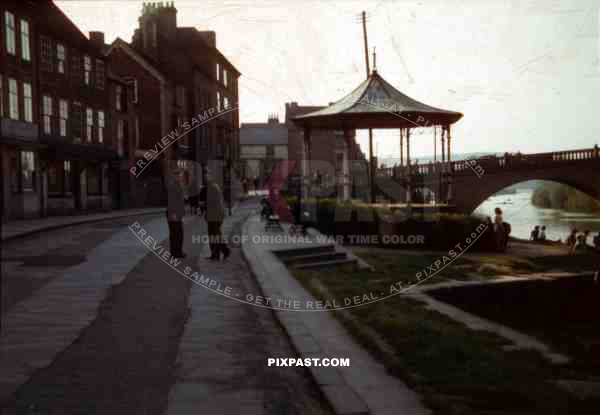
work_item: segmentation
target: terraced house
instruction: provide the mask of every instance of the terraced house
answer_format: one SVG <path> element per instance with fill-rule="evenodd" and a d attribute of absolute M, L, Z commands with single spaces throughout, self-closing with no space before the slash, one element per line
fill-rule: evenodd
<path fill-rule="evenodd" d="M 113 203 L 109 194 L 109 163 L 117 158 L 116 143 L 109 132 L 109 84 L 106 61 L 101 49 L 91 41 L 49 0 L 5 0 L 0 5 L 2 20 L 0 55 L 0 132 L 2 187 L 2 220 L 110 208 Z"/>
<path fill-rule="evenodd" d="M 93 31 L 87 38 L 51 0 L 4 0 L 0 5 L 1 20 L 0 41 L 0 159 L 2 220 L 110 209 L 164 204 L 166 197 L 163 184 L 164 160 L 175 159 L 181 167 L 195 169 L 192 159 L 204 164 L 209 160 L 220 160 L 225 166 L 235 166 L 239 159 L 238 71 L 217 49 L 215 32 L 198 30 L 192 27 L 177 27 L 177 11 L 173 3 L 145 3 L 131 43 L 118 38 L 111 44 L 105 44 L 103 32 Z M 146 158 L 163 138 L 174 131 L 182 135 L 136 178 L 127 172 L 129 167 Z M 218 113 L 189 132 L 182 128 L 210 110 Z M 203 168 L 193 172 L 201 178 Z"/>

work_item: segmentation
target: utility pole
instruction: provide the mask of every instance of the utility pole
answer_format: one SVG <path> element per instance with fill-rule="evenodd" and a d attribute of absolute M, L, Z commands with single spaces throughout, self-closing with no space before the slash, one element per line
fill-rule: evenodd
<path fill-rule="evenodd" d="M 375 172 L 373 148 L 373 133 L 371 128 L 369 128 L 369 151 L 370 181 L 370 201 L 373 205 L 376 199 L 375 196 Z M 366 77 L 368 80 L 370 73 L 370 69 L 368 51 L 368 45 L 366 25 L 366 13 L 364 10 L 362 13 L 362 21 L 363 31 L 364 47 L 366 70 Z"/>

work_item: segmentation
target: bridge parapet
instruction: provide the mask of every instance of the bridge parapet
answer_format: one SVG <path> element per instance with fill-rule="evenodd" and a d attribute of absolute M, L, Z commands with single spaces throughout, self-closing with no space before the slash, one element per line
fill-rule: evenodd
<path fill-rule="evenodd" d="M 512 154 L 506 153 L 500 156 L 488 156 L 467 160 L 456 160 L 449 163 L 434 162 L 423 164 L 414 164 L 407 166 L 388 167 L 377 170 L 377 176 L 398 178 L 437 176 L 444 173 L 461 174 L 468 174 L 475 171 L 478 175 L 496 170 L 505 169 L 542 168 L 546 166 L 551 167 L 558 163 L 598 159 L 600 158 L 600 149 L 596 146 L 592 148 L 555 152 L 528 154 L 516 153 Z"/>

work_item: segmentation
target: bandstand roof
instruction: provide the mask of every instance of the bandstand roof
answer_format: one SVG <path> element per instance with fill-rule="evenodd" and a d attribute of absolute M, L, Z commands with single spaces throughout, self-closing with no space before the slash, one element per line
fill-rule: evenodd
<path fill-rule="evenodd" d="M 438 108 L 427 105 L 408 96 L 399 91 L 381 77 L 374 69 L 370 76 L 353 91 L 345 97 L 323 109 L 292 118 L 293 122 L 300 126 L 312 128 L 341 129 L 394 128 L 409 128 L 428 127 L 436 125 L 451 125 L 463 117 L 462 113 Z"/>

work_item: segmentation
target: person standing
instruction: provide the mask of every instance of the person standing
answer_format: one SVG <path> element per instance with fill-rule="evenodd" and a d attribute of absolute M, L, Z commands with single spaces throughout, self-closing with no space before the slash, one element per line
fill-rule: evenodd
<path fill-rule="evenodd" d="M 257 195 L 259 190 L 259 178 L 260 177 L 256 176 L 253 178 L 253 182 L 255 195 Z"/>
<path fill-rule="evenodd" d="M 600 251 L 600 233 L 599 231 L 597 235 L 593 237 L 593 244 L 594 248 L 598 251 Z"/>
<path fill-rule="evenodd" d="M 183 231 L 183 218 L 185 214 L 185 199 L 183 189 L 183 184 L 184 176 L 182 170 L 176 169 L 167 177 L 167 189 L 168 197 L 167 218 L 169 230 L 170 250 L 171 255 L 176 258 L 183 258 L 187 256 L 182 250 L 184 234 Z"/>
<path fill-rule="evenodd" d="M 495 215 L 494 216 L 494 233 L 496 241 L 496 248 L 500 250 L 504 248 L 505 242 L 505 231 L 502 210 L 497 206 L 494 211 Z"/>
<path fill-rule="evenodd" d="M 213 260 L 219 260 L 222 253 L 223 255 L 223 260 L 227 259 L 230 255 L 230 251 L 223 235 L 221 227 L 225 216 L 224 211 L 224 204 L 223 195 L 219 186 L 212 177 L 208 177 L 207 182 L 207 186 L 203 188 L 200 194 L 200 198 L 203 203 L 208 227 L 209 240 L 209 244 L 211 255 L 208 259 Z"/>
<path fill-rule="evenodd" d="M 546 235 L 546 226 L 542 226 L 541 229 L 539 236 L 539 240 L 543 242 L 545 242 L 547 238 Z"/>
<path fill-rule="evenodd" d="M 575 253 L 575 249 L 577 244 L 577 235 L 578 231 L 575 227 L 571 232 L 566 241 L 567 244 L 569 248 L 569 254 L 572 255 Z"/>
<path fill-rule="evenodd" d="M 531 232 L 530 236 L 530 240 L 534 241 L 538 241 L 539 239 L 539 231 L 540 233 L 539 227 L 537 224 Z"/>

